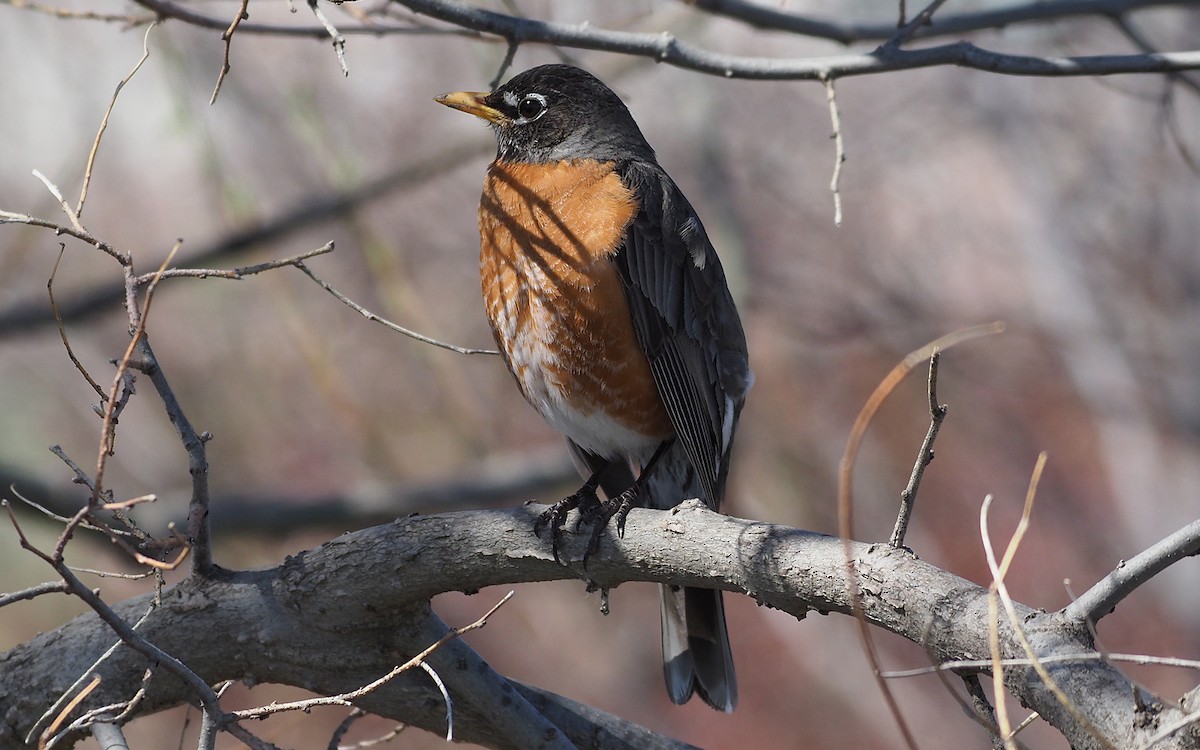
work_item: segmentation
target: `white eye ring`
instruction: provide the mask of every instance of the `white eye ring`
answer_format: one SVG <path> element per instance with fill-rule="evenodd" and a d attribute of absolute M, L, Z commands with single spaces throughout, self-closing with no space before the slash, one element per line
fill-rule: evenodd
<path fill-rule="evenodd" d="M 517 111 L 519 118 L 516 122 L 526 123 L 534 121 L 538 119 L 547 111 L 548 107 L 547 100 L 543 95 L 535 93 L 530 93 L 523 96 L 521 100 L 516 106 Z"/>

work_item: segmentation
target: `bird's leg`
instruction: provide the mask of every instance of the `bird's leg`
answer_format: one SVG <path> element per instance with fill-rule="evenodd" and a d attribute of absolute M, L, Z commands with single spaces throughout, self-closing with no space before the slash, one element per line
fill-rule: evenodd
<path fill-rule="evenodd" d="M 585 516 L 589 518 L 595 515 L 597 508 L 601 505 L 596 493 L 602 471 L 598 470 L 591 475 L 577 492 L 555 503 L 538 517 L 533 528 L 535 535 L 540 536 L 542 529 L 550 526 L 552 553 L 556 563 L 562 564 L 559 555 L 559 532 L 570 511 L 579 507 L 581 514 L 581 524 Z"/>
<path fill-rule="evenodd" d="M 626 518 L 634 506 L 640 503 L 648 481 L 655 466 L 672 444 L 674 440 L 667 440 L 660 444 L 643 468 L 633 485 L 616 496 L 603 503 L 599 503 L 597 508 L 589 515 L 594 517 L 588 520 L 593 524 L 592 534 L 582 560 L 585 569 L 588 558 L 599 546 L 600 536 L 611 518 L 616 517 L 618 536 L 623 538 Z"/>

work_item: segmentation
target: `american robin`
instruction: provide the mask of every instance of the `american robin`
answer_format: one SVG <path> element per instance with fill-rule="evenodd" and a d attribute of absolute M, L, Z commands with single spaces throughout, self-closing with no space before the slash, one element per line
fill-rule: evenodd
<path fill-rule="evenodd" d="M 734 432 L 751 379 L 745 337 L 719 259 L 695 211 L 663 168 L 622 101 L 595 76 L 569 65 L 544 65 L 521 73 L 493 92 L 456 92 L 436 98 L 438 102 L 487 120 L 497 136 L 498 154 L 487 170 L 479 211 L 481 280 L 487 316 L 501 353 L 527 401 L 565 437 L 586 481 L 579 492 L 552 506 L 535 524 L 535 533 L 549 524 L 556 558 L 558 530 L 569 510 L 577 506 L 594 525 L 592 545 L 614 514 L 621 533 L 628 509 L 637 503 L 664 510 L 696 496 L 718 511 L 725 487 Z M 670 699 L 681 705 L 696 691 L 712 707 L 729 713 L 737 703 L 737 689 L 720 591 L 663 585 L 661 594 L 664 671 Z M 600 503 L 595 489 L 602 489 L 608 501 Z"/>

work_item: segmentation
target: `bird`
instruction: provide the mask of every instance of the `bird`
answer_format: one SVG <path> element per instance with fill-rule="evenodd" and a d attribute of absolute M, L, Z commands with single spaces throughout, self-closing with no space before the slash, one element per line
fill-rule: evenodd
<path fill-rule="evenodd" d="M 719 259 L 697 213 L 662 166 L 621 98 L 595 76 L 573 65 L 549 64 L 525 70 L 491 92 L 459 91 L 434 100 L 482 119 L 494 130 L 498 150 L 486 173 L 479 209 L 481 285 L 485 309 L 495 341 L 523 396 L 553 428 L 565 435 L 573 459 L 586 481 L 579 491 L 553 505 L 534 523 L 535 534 L 549 526 L 556 561 L 559 530 L 574 507 L 594 528 L 588 554 L 613 516 L 623 536 L 625 517 L 635 505 L 667 510 L 693 497 L 719 512 L 728 476 L 731 447 L 744 401 L 753 381 L 742 324 Z M 670 700 L 683 705 L 695 694 L 715 709 L 730 713 L 737 704 L 737 686 L 721 591 L 663 584 L 660 595 L 664 675 Z"/>

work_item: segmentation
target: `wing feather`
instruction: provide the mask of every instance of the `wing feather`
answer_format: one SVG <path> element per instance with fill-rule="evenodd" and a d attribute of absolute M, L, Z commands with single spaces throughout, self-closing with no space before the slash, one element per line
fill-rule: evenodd
<path fill-rule="evenodd" d="M 613 258 L 624 281 L 635 332 L 650 361 L 651 371 L 679 441 L 702 484 L 708 504 L 716 510 L 722 499 L 734 427 L 752 378 L 748 366 L 745 337 L 719 260 L 697 215 L 673 181 L 656 163 L 636 162 L 618 167 L 621 177 L 642 201 L 626 232 L 625 241 Z"/>

